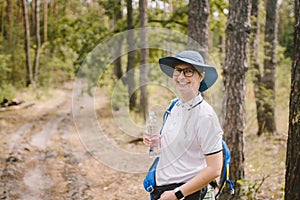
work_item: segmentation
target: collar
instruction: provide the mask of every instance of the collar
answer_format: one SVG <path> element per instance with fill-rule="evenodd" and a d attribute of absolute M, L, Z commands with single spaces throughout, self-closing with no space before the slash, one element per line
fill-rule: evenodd
<path fill-rule="evenodd" d="M 187 102 L 181 102 L 181 99 L 178 103 L 178 107 L 180 104 L 182 107 L 183 108 L 187 108 L 185 109 L 190 110 L 194 108 L 200 104 L 202 103 L 203 99 L 202 95 L 199 92 L 199 95 L 192 99 Z"/>

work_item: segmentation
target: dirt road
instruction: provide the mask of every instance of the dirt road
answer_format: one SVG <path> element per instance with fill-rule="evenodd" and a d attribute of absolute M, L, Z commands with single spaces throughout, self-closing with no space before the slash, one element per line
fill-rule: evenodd
<path fill-rule="evenodd" d="M 113 169 L 103 164 L 93 157 L 84 147 L 80 140 L 76 131 L 72 115 L 71 104 L 72 98 L 72 88 L 68 87 L 62 90 L 54 90 L 50 98 L 37 103 L 33 106 L 29 108 L 21 110 L 4 112 L 0 113 L 0 143 L 1 156 L 0 165 L 0 199 L 8 199 L 12 200 L 17 199 L 32 200 L 47 199 L 51 200 L 60 199 L 97 199 L 101 200 L 112 199 L 116 200 L 131 199 L 148 199 L 147 195 L 142 186 L 143 173 L 128 173 Z"/>

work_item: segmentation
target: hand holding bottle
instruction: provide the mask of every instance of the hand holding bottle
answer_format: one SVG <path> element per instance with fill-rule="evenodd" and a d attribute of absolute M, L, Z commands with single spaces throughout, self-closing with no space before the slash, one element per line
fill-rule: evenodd
<path fill-rule="evenodd" d="M 149 145 L 149 156 L 152 157 L 159 155 L 160 151 L 160 126 L 157 118 L 154 112 L 150 110 L 149 115 L 146 121 L 146 133 L 144 138 L 144 142 L 148 147 Z"/>
<path fill-rule="evenodd" d="M 143 142 L 146 146 L 150 147 L 151 144 L 152 146 L 152 141 L 150 137 L 148 136 L 147 132 L 144 132 L 143 135 Z M 161 140 L 162 136 L 160 134 L 159 136 L 159 140 Z"/>

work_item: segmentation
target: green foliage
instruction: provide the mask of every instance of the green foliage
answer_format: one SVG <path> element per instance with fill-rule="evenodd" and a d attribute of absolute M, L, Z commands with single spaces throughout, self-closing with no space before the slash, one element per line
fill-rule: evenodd
<path fill-rule="evenodd" d="M 106 1 L 99 1 L 99 5 L 104 8 L 105 12 L 105 16 L 106 15 L 111 19 L 112 19 L 116 16 L 117 12 L 120 8 L 120 6 L 117 2 L 116 0 L 108 0 Z"/>
<path fill-rule="evenodd" d="M 174 30 L 178 30 L 182 32 L 187 34 L 187 28 L 188 14 L 187 16 L 188 8 L 188 4 L 181 0 L 176 2 L 176 6 L 173 5 L 173 11 L 171 14 L 168 10 L 158 7 L 150 9 L 148 13 L 149 25 L 157 26 L 160 25 L 161 27 L 168 28 Z"/>
<path fill-rule="evenodd" d="M 209 27 L 213 34 L 212 33 L 213 39 L 213 46 L 219 48 L 218 45 L 220 45 L 220 38 L 225 38 L 225 31 L 227 19 L 228 11 L 228 1 L 218 1 L 214 0 L 210 2 L 210 20 Z"/>
<path fill-rule="evenodd" d="M 6 81 L 7 83 L 7 78 L 6 74 L 11 71 L 11 70 L 12 69 L 8 68 L 8 64 L 11 56 L 9 55 L 1 55 L 0 53 L 0 86 L 4 85 L 5 83 Z"/>
<path fill-rule="evenodd" d="M 292 57 L 293 53 L 293 42 L 294 26 L 295 20 L 294 5 L 294 1 L 290 0 L 285 0 L 287 1 L 282 1 L 281 5 L 279 7 L 279 12 L 278 31 L 278 41 L 281 46 L 285 47 L 284 55 L 288 57 Z"/>
<path fill-rule="evenodd" d="M 0 102 L 2 102 L 4 98 L 8 100 L 12 100 L 14 97 L 15 88 L 10 84 L 4 84 L 6 85 L 1 85 L 0 88 Z"/>
<path fill-rule="evenodd" d="M 93 55 L 89 58 L 89 54 L 100 43 L 106 42 L 105 39 L 115 35 L 127 28 L 126 17 L 126 1 L 121 1 L 120 5 L 115 0 L 103 1 L 94 1 L 90 4 L 88 1 L 68 0 L 58 0 L 54 2 L 52 7 L 48 3 L 48 41 L 43 43 L 41 53 L 38 86 L 46 87 L 52 85 L 60 84 L 65 81 L 72 80 L 76 75 L 90 79 L 90 88 L 96 86 L 102 73 L 110 63 L 108 63 L 111 59 L 104 56 L 109 54 L 106 52 L 100 52 Z M 17 4 L 13 7 L 16 15 L 12 18 L 14 27 L 12 31 L 5 22 L 7 14 L 5 9 L 8 2 L 4 1 L 0 3 L 2 11 L 3 27 L 0 38 L 0 79 L 1 93 L 5 88 L 20 87 L 24 87 L 26 79 L 25 55 L 24 50 L 24 32 L 21 7 Z M 164 0 L 159 2 L 152 0 L 148 5 L 148 11 L 149 27 L 157 26 L 179 31 L 183 34 L 187 34 L 188 18 L 188 4 L 186 0 L 172 1 L 172 9 L 168 6 L 170 1 Z M 278 59 L 282 69 L 290 63 L 287 57 L 291 57 L 293 38 L 293 25 L 294 21 L 293 4 L 292 0 L 281 2 L 279 14 L 280 18 L 278 37 L 279 43 L 283 48 L 279 48 Z M 224 55 L 218 52 L 219 39 L 224 37 L 226 25 L 228 8 L 228 0 L 224 1 L 211 0 L 210 3 L 210 22 L 209 27 L 211 31 L 212 47 L 209 51 L 217 51 L 213 55 L 218 65 L 221 63 Z M 158 45 L 157 49 L 150 49 L 149 54 L 149 59 L 150 63 L 155 63 L 149 69 L 149 80 L 161 84 L 161 83 L 170 84 L 162 74 L 157 64 L 158 58 L 163 55 Z M 32 25 L 32 20 L 30 17 L 31 33 L 31 61 L 33 66 L 35 43 L 34 28 Z M 138 28 L 138 12 L 137 2 L 133 1 L 133 24 Z M 7 48 L 7 36 L 9 29 L 13 34 L 13 48 Z M 108 85 L 116 81 L 112 73 L 107 78 L 103 79 L 102 84 Z M 261 9 L 261 28 L 264 29 L 264 8 L 262 2 Z M 157 38 L 162 36 L 152 36 L 148 38 L 150 43 L 153 44 Z M 122 19 L 116 21 L 116 15 L 121 9 L 122 13 Z M 123 71 L 125 71 L 127 60 L 123 59 Z M 43 23 L 44 17 L 41 8 L 41 26 Z M 136 78 L 138 82 L 138 70 L 136 70 Z M 179 41 L 179 38 L 171 38 L 175 41 Z M 136 59 L 136 66 L 139 62 L 138 56 Z M 285 84 L 286 82 L 279 80 L 280 84 Z M 33 11 L 29 8 L 30 16 Z M 112 71 L 113 67 L 109 66 L 109 70 Z M 41 28 L 41 34 L 45 31 Z M 31 6 L 31 2 L 29 2 L 28 6 Z M 263 30 L 261 34 L 263 37 Z"/>
<path fill-rule="evenodd" d="M 217 32 L 224 33 L 225 31 L 227 19 L 228 11 L 228 2 L 226 1 L 215 1 L 215 0 L 210 2 L 210 17 L 211 15 L 210 22 L 210 29 L 215 32 L 215 31 Z"/>
<path fill-rule="evenodd" d="M 0 53 L 0 102 L 2 102 L 4 98 L 11 100 L 13 97 L 13 89 L 12 85 L 8 83 L 7 77 L 7 73 L 8 73 L 11 71 L 7 66 L 10 59 L 10 56 L 8 55 L 1 55 Z"/>
<path fill-rule="evenodd" d="M 99 21 L 99 11 L 97 7 L 89 7 L 90 5 L 76 0 L 66 1 L 59 0 L 54 2 L 54 8 L 48 4 L 49 9 L 48 24 L 48 42 L 42 44 L 42 50 L 40 60 L 40 66 L 38 78 L 38 86 L 45 86 L 53 84 L 59 84 L 70 79 L 74 78 L 76 69 L 89 50 L 93 48 L 104 34 L 105 27 Z M 0 85 L 2 89 L 9 84 L 19 87 L 24 87 L 27 74 L 25 61 L 24 42 L 24 33 L 23 26 L 22 18 L 14 18 L 14 29 L 8 29 L 4 25 L 1 33 L 0 44 L 1 63 L 0 70 L 1 75 Z M 31 57 L 31 65 L 34 66 L 35 46 L 35 40 L 34 33 L 31 32 L 31 47 L 30 51 Z M 13 31 L 14 40 L 14 44 L 8 48 L 6 35 L 8 30 Z M 20 7 L 14 7 L 15 12 L 21 14 Z M 31 23 L 31 31 L 34 30 Z M 1 13 L 3 16 L 7 13 Z M 6 6 L 1 3 L 1 6 Z M 2 20 L 6 19 L 4 16 Z M 30 18 L 30 23 L 32 22 Z"/>
<path fill-rule="evenodd" d="M 129 99 L 127 88 L 121 81 L 119 81 L 115 84 L 113 84 L 107 87 L 110 87 L 109 91 L 109 95 L 111 98 L 111 105 L 114 110 L 118 110 L 118 109 L 126 107 L 126 109 L 129 105 L 128 99 Z"/>
<path fill-rule="evenodd" d="M 64 46 L 72 49 L 77 54 L 77 58 L 73 60 L 73 64 L 75 68 L 74 71 L 77 71 L 78 67 L 83 61 L 88 53 L 106 36 L 107 32 L 107 28 L 102 24 L 103 20 L 99 21 L 99 15 L 96 11 L 88 13 L 82 13 L 82 15 L 69 15 L 63 16 L 61 20 L 60 20 L 55 28 L 51 30 L 53 35 L 57 35 L 56 36 L 52 45 L 56 48 L 63 48 L 60 46 Z"/>
<path fill-rule="evenodd" d="M 278 60 L 276 68 L 276 102 L 277 106 L 281 109 L 287 109 L 289 105 L 289 101 L 290 91 L 289 89 L 291 85 L 291 72 L 292 62 L 291 57 L 287 56 L 285 56 L 286 49 L 280 46 L 278 46 L 277 56 Z"/>
<path fill-rule="evenodd" d="M 45 87 L 52 85 L 59 85 L 66 81 L 73 80 L 75 76 L 73 65 L 74 60 L 76 60 L 78 55 L 77 54 L 74 50 L 67 46 L 59 45 L 55 46 L 57 47 L 51 51 L 50 50 L 49 45 L 51 44 L 47 43 L 49 44 L 44 44 L 42 50 L 41 54 L 40 63 L 41 67 L 39 73 L 39 81 L 38 81 L 40 86 Z M 54 44 L 59 41 L 53 41 Z"/>

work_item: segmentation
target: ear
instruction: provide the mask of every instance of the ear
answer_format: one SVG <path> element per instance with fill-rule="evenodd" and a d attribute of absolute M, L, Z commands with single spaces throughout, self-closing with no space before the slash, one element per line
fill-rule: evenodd
<path fill-rule="evenodd" d="M 203 71 L 200 75 L 199 73 L 200 77 L 199 75 L 200 79 L 200 82 L 202 82 L 205 76 L 205 71 Z"/>

